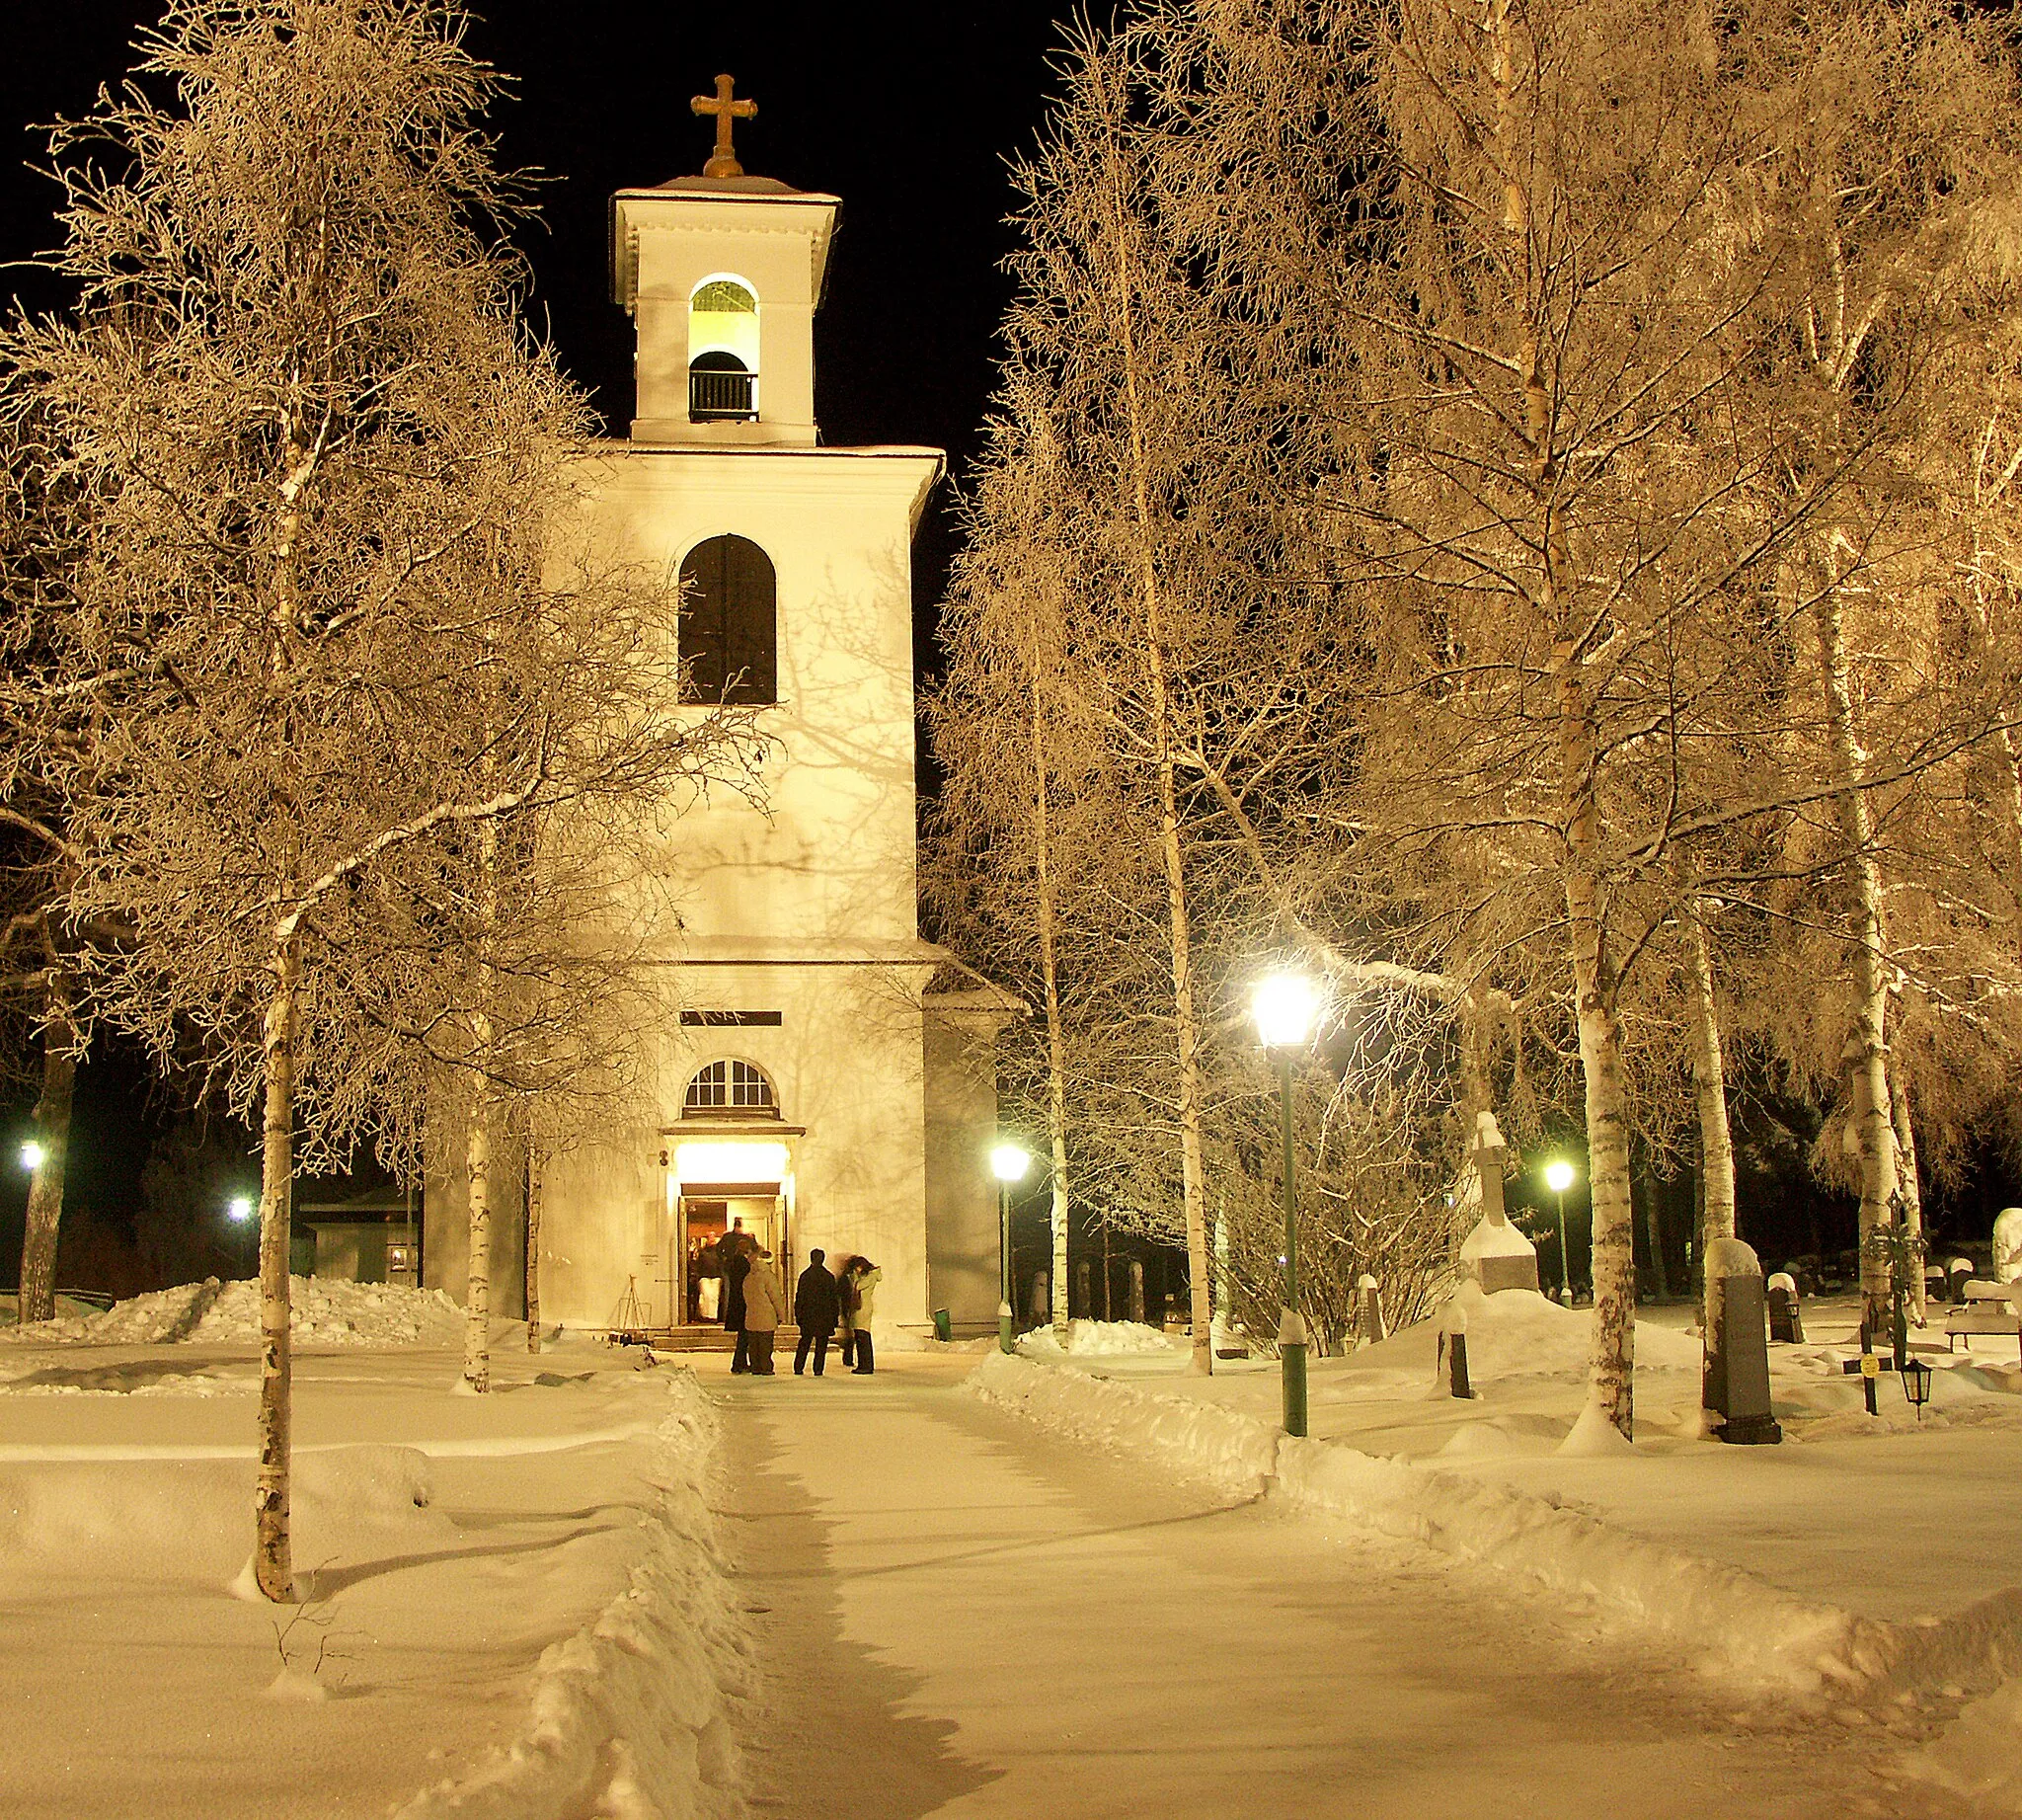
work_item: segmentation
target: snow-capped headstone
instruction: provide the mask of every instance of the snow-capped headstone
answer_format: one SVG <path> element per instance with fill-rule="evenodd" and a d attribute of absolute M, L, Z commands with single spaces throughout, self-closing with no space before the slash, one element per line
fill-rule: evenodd
<path fill-rule="evenodd" d="M 1769 1278 L 1766 1287 L 1770 1342 L 1792 1344 L 1803 1343 L 1804 1339 L 1800 1296 L 1796 1279 L 1789 1272 L 1778 1272 Z"/>
<path fill-rule="evenodd" d="M 1364 1274 L 1359 1279 L 1358 1296 L 1360 1305 L 1361 1337 L 1364 1344 L 1379 1342 L 1389 1336 L 1382 1309 L 1379 1284 L 1372 1275 Z"/>
<path fill-rule="evenodd" d="M 1508 1151 L 1493 1113 L 1485 1110 L 1477 1115 L 1476 1129 L 1469 1150 L 1483 1212 L 1482 1218 L 1461 1246 L 1459 1256 L 1461 1267 L 1489 1294 L 1511 1289 L 1538 1290 L 1535 1246 L 1507 1218 L 1504 1197 L 1504 1164 Z"/>
<path fill-rule="evenodd" d="M 1992 1275 L 1996 1282 L 2006 1283 L 2022 1280 L 2022 1208 L 2012 1207 L 2003 1210 L 1994 1220 L 1992 1235 Z"/>
<path fill-rule="evenodd" d="M 1712 1239 L 1706 1247 L 1705 1268 L 1709 1291 L 1702 1404 L 1721 1417 L 1713 1431 L 1724 1442 L 1745 1445 L 1780 1443 L 1781 1430 L 1771 1414 L 1763 1280 L 1759 1262 L 1752 1248 L 1735 1238 Z"/>

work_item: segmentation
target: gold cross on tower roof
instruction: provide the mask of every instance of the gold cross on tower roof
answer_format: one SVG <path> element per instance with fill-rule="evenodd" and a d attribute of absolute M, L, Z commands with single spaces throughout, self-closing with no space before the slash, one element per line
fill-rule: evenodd
<path fill-rule="evenodd" d="M 736 119 L 754 118 L 758 109 L 752 100 L 733 100 L 734 78 L 727 73 L 716 77 L 715 99 L 699 96 L 691 99 L 691 111 L 698 116 L 714 115 L 716 119 L 716 137 L 714 154 L 705 165 L 704 176 L 711 178 L 739 177 L 745 173 L 736 157 L 733 144 L 733 123 Z"/>

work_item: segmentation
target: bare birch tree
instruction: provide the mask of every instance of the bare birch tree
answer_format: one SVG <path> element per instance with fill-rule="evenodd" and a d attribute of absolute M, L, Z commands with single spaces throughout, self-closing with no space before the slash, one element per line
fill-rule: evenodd
<path fill-rule="evenodd" d="M 515 569 L 487 561 L 492 539 L 519 536 L 587 414 L 513 314 L 518 270 L 491 228 L 513 203 L 477 122 L 498 79 L 463 48 L 464 13 L 434 0 L 184 0 L 143 40 L 134 81 L 53 138 L 66 198 L 58 266 L 79 287 L 72 320 L 15 324 L 3 349 L 14 379 L 47 416 L 63 478 L 92 501 L 47 636 L 61 653 L 60 683 L 91 698 L 93 789 L 71 801 L 81 858 L 67 908 L 73 927 L 112 918 L 131 932 L 125 946 L 91 950 L 82 974 L 88 1004 L 161 1052 L 194 1032 L 238 1114 L 258 1112 L 264 1141 L 260 1262 L 263 1349 L 255 1579 L 268 1599 L 289 1600 L 289 1188 L 295 1166 L 336 1160 L 368 1135 L 398 1161 L 420 1103 L 387 1090 L 392 1050 L 347 989 L 408 938 L 381 915 L 389 884 L 425 845 L 570 802 L 608 800 L 713 764 L 735 732 L 623 719 L 534 683 L 543 642 L 514 637 L 526 619 Z M 521 665 L 511 718 L 471 728 L 470 688 L 506 651 Z"/>

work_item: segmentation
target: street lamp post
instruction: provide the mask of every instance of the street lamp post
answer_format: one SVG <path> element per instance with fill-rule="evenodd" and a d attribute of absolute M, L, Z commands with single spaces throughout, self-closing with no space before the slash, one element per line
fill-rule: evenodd
<path fill-rule="evenodd" d="M 1012 1185 L 1024 1178 L 1031 1161 L 1030 1154 L 1021 1147 L 1011 1142 L 1000 1142 L 992 1147 L 990 1154 L 991 1171 L 999 1186 L 1000 1214 L 1000 1301 L 998 1312 L 1000 1350 L 1008 1355 L 1014 1351 L 1014 1323 L 1009 1195 Z"/>
<path fill-rule="evenodd" d="M 254 1217 L 255 1205 L 250 1195 L 238 1194 L 229 1199 L 226 1209 L 227 1219 L 242 1229 Z"/>
<path fill-rule="evenodd" d="M 1554 1159 L 1547 1164 L 1544 1173 L 1547 1186 L 1554 1192 L 1557 1202 L 1557 1221 L 1559 1255 L 1561 1270 L 1562 1304 L 1571 1306 L 1569 1263 L 1564 1206 L 1564 1194 L 1575 1178 L 1575 1167 L 1565 1159 Z"/>
<path fill-rule="evenodd" d="M 1308 1433 L 1307 1362 L 1308 1335 L 1299 1307 L 1297 1276 L 1295 1164 L 1292 1108 L 1292 1069 L 1295 1053 L 1307 1044 L 1315 1015 L 1315 995 L 1309 983 L 1294 975 L 1276 975 L 1261 983 L 1253 996 L 1253 1016 L 1263 1045 L 1272 1055 L 1279 1071 L 1283 1147 L 1283 1170 L 1284 1236 L 1283 1305 L 1279 1333 L 1283 1387 L 1283 1425 L 1288 1434 L 1302 1437 Z"/>

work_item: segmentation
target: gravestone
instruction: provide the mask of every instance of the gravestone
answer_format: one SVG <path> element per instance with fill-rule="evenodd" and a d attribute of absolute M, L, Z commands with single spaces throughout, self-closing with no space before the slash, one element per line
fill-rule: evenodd
<path fill-rule="evenodd" d="M 1769 1338 L 1772 1343 L 1796 1344 L 1805 1342 L 1800 1296 L 1795 1278 L 1789 1272 L 1779 1272 L 1769 1278 L 1766 1289 L 1769 1324 Z"/>
<path fill-rule="evenodd" d="M 1359 1279 L 1358 1288 L 1361 1317 L 1360 1325 L 1363 1344 L 1384 1340 L 1387 1336 L 1387 1329 L 1381 1306 L 1380 1289 L 1377 1281 L 1372 1275 L 1364 1274 Z"/>
<path fill-rule="evenodd" d="M 1720 1441 L 1742 1445 L 1777 1444 L 1783 1436 L 1771 1413 L 1763 1282 L 1759 1261 L 1750 1247 L 1736 1238 L 1710 1240 L 1704 1257 L 1709 1296 L 1702 1404 L 1722 1418 L 1713 1428 Z"/>
<path fill-rule="evenodd" d="M 1438 1366 L 1439 1377 L 1449 1394 L 1456 1398 L 1472 1399 L 1473 1395 L 1468 1372 L 1465 1312 L 1457 1298 L 1446 1304 L 1441 1320 Z"/>
<path fill-rule="evenodd" d="M 1459 1249 L 1460 1266 L 1489 1294 L 1510 1289 L 1539 1289 L 1535 1246 L 1508 1220 L 1504 1198 L 1504 1164 L 1508 1151 L 1492 1112 L 1480 1112 L 1468 1156 L 1475 1169 L 1483 1217 Z"/>
<path fill-rule="evenodd" d="M 2022 1280 L 2022 1208 L 2003 1209 L 1994 1221 L 1992 1235 L 1992 1275 L 1995 1282 L 2006 1283 Z"/>

